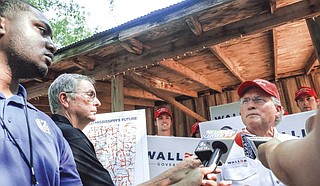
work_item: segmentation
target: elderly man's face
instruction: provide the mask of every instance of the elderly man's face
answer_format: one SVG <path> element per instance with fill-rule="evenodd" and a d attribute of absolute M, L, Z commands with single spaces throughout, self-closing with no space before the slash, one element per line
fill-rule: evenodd
<path fill-rule="evenodd" d="M 245 93 L 241 99 L 240 112 L 243 123 L 247 127 L 248 131 L 254 134 L 259 135 L 259 131 L 267 131 L 271 129 L 275 124 L 276 116 L 280 114 L 281 110 L 281 106 L 275 106 L 270 95 L 265 92 L 260 88 L 254 87 L 249 90 Z"/>

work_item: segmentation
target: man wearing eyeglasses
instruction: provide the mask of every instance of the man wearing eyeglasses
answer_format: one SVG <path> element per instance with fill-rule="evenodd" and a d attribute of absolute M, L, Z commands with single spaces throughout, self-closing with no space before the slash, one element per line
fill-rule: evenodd
<path fill-rule="evenodd" d="M 96 119 L 97 108 L 101 105 L 101 103 L 96 96 L 96 92 L 94 86 L 94 80 L 86 76 L 78 74 L 63 74 L 56 78 L 49 88 L 48 95 L 51 112 L 53 113 L 52 118 L 61 130 L 64 136 L 68 142 L 73 152 L 78 171 L 84 186 L 103 186 L 114 185 L 108 171 L 102 165 L 97 158 L 94 148 L 92 144 L 82 131 L 88 124 Z M 156 177 L 144 183 L 142 183 L 138 186 L 161 185 L 170 185 L 172 184 L 185 186 L 192 185 L 216 185 L 216 175 L 214 174 L 220 171 L 214 171 L 214 166 L 208 167 L 201 167 L 201 160 L 191 157 L 184 160 L 177 165 Z M 229 182 L 220 182 L 219 185 L 229 185 Z"/>
<path fill-rule="evenodd" d="M 97 99 L 94 84 L 94 80 L 87 76 L 76 74 L 63 74 L 56 78 L 49 88 L 48 94 L 51 112 L 53 113 L 52 118 L 61 130 L 64 136 L 69 143 L 73 153 L 77 167 L 79 173 L 84 186 L 110 185 L 114 185 L 109 173 L 103 166 L 97 158 L 94 148 L 92 144 L 82 131 L 88 124 L 96 119 L 97 108 L 101 105 L 101 102 Z"/>
<path fill-rule="evenodd" d="M 245 126 L 242 132 L 245 133 L 261 137 L 271 137 L 279 139 L 281 142 L 289 139 L 296 139 L 295 137 L 288 135 L 278 133 L 275 127 L 281 121 L 284 111 L 280 101 L 280 96 L 278 91 L 276 85 L 268 81 L 261 79 L 255 79 L 257 80 L 243 82 L 238 88 L 237 92 L 240 97 L 240 112 L 242 121 Z M 225 180 L 231 180 L 234 185 L 257 185 L 262 186 L 283 185 L 274 175 L 270 170 L 264 167 L 258 159 L 252 159 L 245 156 L 243 148 L 236 143 L 234 143 L 231 150 L 228 158 L 226 162 L 222 167 L 221 178 Z"/>

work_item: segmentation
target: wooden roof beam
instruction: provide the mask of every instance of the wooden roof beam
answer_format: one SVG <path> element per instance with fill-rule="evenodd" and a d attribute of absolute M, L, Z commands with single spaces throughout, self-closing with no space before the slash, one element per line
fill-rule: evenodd
<path fill-rule="evenodd" d="M 157 89 L 162 90 L 169 92 L 174 93 L 191 97 L 196 98 L 198 97 L 198 93 L 197 92 L 192 90 L 188 90 L 184 87 L 176 85 L 171 84 L 157 79 L 149 79 L 149 81 L 153 86 L 153 87 Z M 146 91 L 148 91 L 147 89 Z"/>
<path fill-rule="evenodd" d="M 138 40 L 134 38 L 127 38 L 126 40 L 122 41 L 119 40 L 121 46 L 127 50 L 128 52 L 133 53 L 139 55 L 141 55 L 143 52 L 144 48 L 150 48 L 148 47 Z"/>
<path fill-rule="evenodd" d="M 137 98 L 124 98 L 124 105 L 130 105 L 139 106 L 150 107 L 154 107 L 155 105 L 154 106 L 154 101 L 148 100 Z M 99 93 L 99 99 L 102 103 L 102 104 L 106 103 L 110 103 L 110 107 L 111 105 L 111 96 L 107 94 L 103 93 Z"/>
<path fill-rule="evenodd" d="M 161 101 L 162 99 L 157 97 L 154 95 L 148 92 L 141 89 L 133 88 L 131 88 L 123 87 L 123 93 L 125 97 L 132 97 L 145 99 L 157 101 Z M 97 92 L 104 92 L 102 93 L 110 92 L 109 96 L 111 93 L 111 85 L 110 83 L 96 82 L 95 87 Z"/>
<path fill-rule="evenodd" d="M 270 2 L 269 1 L 270 6 L 270 10 L 271 14 L 275 13 L 277 6 L 277 0 L 269 0 Z"/>
<path fill-rule="evenodd" d="M 199 22 L 197 18 L 193 17 L 191 17 L 185 20 L 188 25 L 190 29 L 196 36 L 200 36 L 203 32 L 202 26 L 200 22 Z"/>
<path fill-rule="evenodd" d="M 278 74 L 278 63 L 279 59 L 278 52 L 278 41 L 277 32 L 276 28 L 273 28 L 272 31 L 271 35 L 272 39 L 273 47 L 273 55 L 274 67 L 274 71 L 275 81 L 277 81 L 279 79 Z M 275 0 L 270 0 L 270 13 L 273 14 L 276 12 L 277 6 L 277 1 Z"/>
<path fill-rule="evenodd" d="M 160 65 L 166 68 L 174 71 L 188 78 L 214 90 L 221 93 L 222 91 L 222 87 L 214 83 L 208 79 L 203 76 L 199 74 L 198 74 L 189 68 L 173 60 L 166 60 L 161 62 L 160 61 Z"/>
<path fill-rule="evenodd" d="M 199 37 L 191 37 L 195 34 L 186 34 L 176 39 L 179 39 L 173 43 L 169 42 L 154 49 L 153 48 L 149 50 L 142 55 L 126 55 L 109 61 L 121 64 L 116 70 L 117 73 L 139 66 L 150 65 L 151 62 L 155 62 L 181 54 L 185 53 L 185 51 L 195 51 L 207 46 L 211 46 L 242 36 L 263 32 L 285 24 L 290 22 L 320 15 L 320 0 L 304 0 L 284 7 L 278 8 L 274 14 L 267 12 L 225 25 L 205 32 Z M 111 74 L 111 70 L 106 67 L 104 68 L 100 68 L 93 71 L 90 73 L 99 76 L 106 76 L 107 74 Z M 129 62 L 139 62 L 138 64 Z M 185 41 L 189 41 L 187 45 Z"/>
<path fill-rule="evenodd" d="M 83 56 L 81 57 L 77 57 L 72 59 L 72 63 L 76 66 L 82 70 L 93 70 L 95 65 L 95 59 L 89 57 Z"/>
<path fill-rule="evenodd" d="M 316 67 L 317 56 L 315 51 L 314 51 L 309 58 L 309 59 L 306 65 L 305 69 L 305 73 L 308 75 L 310 74 L 312 70 Z"/>
<path fill-rule="evenodd" d="M 129 79 L 143 89 L 148 91 L 156 96 L 161 98 L 172 105 L 173 106 L 179 109 L 188 115 L 192 117 L 201 122 L 206 121 L 207 121 L 205 118 L 194 112 L 182 104 L 177 101 L 176 101 L 174 97 L 168 96 L 164 93 L 158 90 L 151 85 L 150 82 L 143 78 L 139 75 L 132 71 L 130 71 L 125 74 L 126 79 Z"/>
<path fill-rule="evenodd" d="M 49 82 L 44 82 L 37 85 L 35 85 L 31 87 L 26 88 L 26 89 L 28 93 L 28 100 L 41 96 L 47 96 L 48 94 L 48 89 L 52 82 L 53 81 L 47 81 Z"/>
<path fill-rule="evenodd" d="M 245 80 L 245 79 L 241 73 L 239 71 L 232 60 L 225 55 L 221 50 L 221 48 L 217 45 L 213 45 L 215 46 L 210 47 L 210 51 L 228 68 L 230 72 L 242 82 L 246 81 Z"/>
<path fill-rule="evenodd" d="M 278 74 L 278 65 L 279 61 L 278 58 L 279 60 L 278 49 L 278 42 L 277 31 L 274 27 L 274 29 L 272 29 L 272 33 L 271 36 L 272 34 L 273 46 L 273 55 L 274 67 L 274 71 L 275 81 L 277 81 L 279 79 Z"/>
<path fill-rule="evenodd" d="M 306 21 L 311 38 L 315 49 L 316 58 L 317 58 L 320 64 L 320 16 L 312 18 L 309 19 L 306 19 Z M 316 60 L 312 61 L 314 60 L 311 58 L 315 56 L 311 56 L 310 60 L 309 60 L 307 65 L 306 68 L 306 73 L 309 74 L 312 69 L 315 65 L 316 64 Z"/>

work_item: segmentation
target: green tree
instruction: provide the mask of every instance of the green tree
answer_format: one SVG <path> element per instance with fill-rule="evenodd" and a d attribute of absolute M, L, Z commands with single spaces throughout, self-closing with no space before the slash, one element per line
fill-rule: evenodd
<path fill-rule="evenodd" d="M 84 7 L 76 3 L 72 0 L 68 0 L 68 2 L 63 2 L 60 0 L 28 0 L 28 2 L 39 8 L 49 19 L 54 31 L 53 40 L 57 46 L 60 48 L 81 40 L 90 36 L 97 31 L 94 29 L 92 30 L 88 27 L 86 17 L 89 13 L 85 11 Z"/>

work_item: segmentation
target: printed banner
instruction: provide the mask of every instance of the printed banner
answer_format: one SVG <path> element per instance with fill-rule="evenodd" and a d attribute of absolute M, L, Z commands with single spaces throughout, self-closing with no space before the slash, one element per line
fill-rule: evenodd
<path fill-rule="evenodd" d="M 154 136 L 148 136 L 148 151 L 149 161 L 150 179 L 156 176 L 179 163 L 184 159 L 185 155 L 192 155 L 200 141 L 200 138 L 190 138 L 176 137 Z"/>
<path fill-rule="evenodd" d="M 305 122 L 307 118 L 311 115 L 317 111 L 309 111 L 307 112 L 303 112 L 284 116 L 282 120 L 278 125 L 276 128 L 277 128 L 278 132 L 288 134 L 299 137 L 303 137 L 306 135 L 305 128 Z M 237 116 L 233 117 L 230 117 L 230 118 L 211 121 L 203 122 L 199 123 L 201 137 L 203 133 L 204 135 L 206 130 L 214 130 L 229 129 L 233 129 L 240 130 L 245 127 L 243 123 L 242 124 L 241 116 Z"/>

